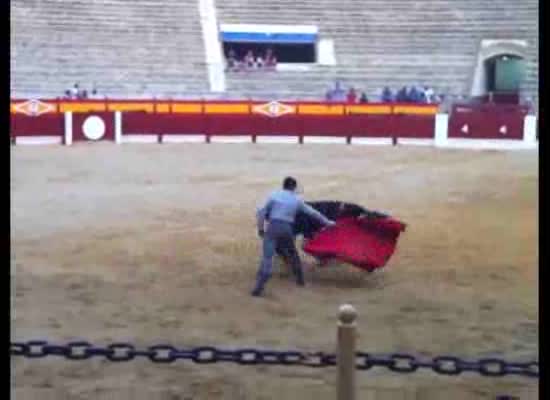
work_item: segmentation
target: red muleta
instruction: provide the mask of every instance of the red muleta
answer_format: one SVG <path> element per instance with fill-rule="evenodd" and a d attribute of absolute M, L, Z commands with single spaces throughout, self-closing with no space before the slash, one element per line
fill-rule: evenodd
<path fill-rule="evenodd" d="M 304 244 L 303 250 L 314 257 L 324 260 L 333 258 L 353 265 L 369 272 L 384 267 L 395 251 L 399 235 L 406 230 L 406 224 L 390 217 L 386 218 L 351 217 L 338 219 L 335 226 L 327 228 L 319 232 Z"/>

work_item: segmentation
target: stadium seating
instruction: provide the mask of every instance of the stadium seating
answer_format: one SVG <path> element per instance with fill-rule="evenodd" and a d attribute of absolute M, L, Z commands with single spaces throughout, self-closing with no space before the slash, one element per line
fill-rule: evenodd
<path fill-rule="evenodd" d="M 286 0 L 215 0 L 219 23 L 249 23 L 318 25 L 320 38 L 333 38 L 337 62 L 335 66 L 311 65 L 309 71 L 285 71 L 258 73 L 228 73 L 226 77 L 227 91 L 223 97 L 285 98 L 320 99 L 335 78 L 363 90 L 371 97 L 387 84 L 394 89 L 406 84 L 430 84 L 439 92 L 468 96 L 481 39 L 521 39 L 529 42 L 527 77 L 523 90 L 525 95 L 537 101 L 538 81 L 538 0 L 439 0 L 427 1 L 391 0 L 308 0 L 304 1 Z M 112 96 L 218 96 L 210 93 L 197 1 L 165 0 L 145 0 L 132 2 L 121 0 L 88 0 L 84 2 L 71 2 L 60 0 L 12 0 L 11 83 L 12 96 L 59 96 L 76 81 L 89 88 L 95 82 L 102 93 Z"/>
<path fill-rule="evenodd" d="M 115 0 L 88 0 L 81 2 L 57 0 L 38 0 L 34 1 L 16 0 L 11 2 L 11 82 L 12 96 L 25 96 L 39 94 L 43 96 L 59 96 L 76 82 L 88 88 L 95 82 L 102 93 L 113 96 L 149 96 L 155 94 L 170 96 L 193 94 L 205 92 L 209 89 L 197 2 L 185 2 L 178 0 L 143 0 L 137 1 Z"/>
<path fill-rule="evenodd" d="M 240 90 L 251 96 L 269 95 L 274 91 L 282 95 L 319 98 L 326 90 L 327 85 L 336 78 L 365 90 L 370 94 L 377 93 L 386 83 L 396 88 L 406 84 L 431 84 L 439 91 L 459 95 L 468 95 L 481 39 L 512 39 L 527 40 L 530 46 L 525 91 L 528 96 L 537 96 L 538 79 L 538 0 L 528 0 L 517 2 L 506 0 L 446 0 L 424 1 L 396 0 L 325 0 L 307 1 L 281 0 L 270 2 L 259 0 L 216 0 L 219 23 L 249 23 L 318 25 L 320 37 L 333 38 L 338 66 L 313 66 L 311 71 L 269 75 L 267 80 L 257 74 L 230 74 L 227 80 L 228 90 Z"/>

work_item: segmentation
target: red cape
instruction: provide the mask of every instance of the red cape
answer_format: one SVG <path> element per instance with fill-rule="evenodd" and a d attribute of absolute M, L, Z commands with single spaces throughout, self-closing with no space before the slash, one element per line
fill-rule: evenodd
<path fill-rule="evenodd" d="M 392 218 L 352 218 L 337 219 L 336 225 L 322 230 L 304 244 L 304 251 L 313 256 L 321 259 L 334 258 L 354 265 L 368 271 L 383 267 L 394 253 L 399 236 L 406 228 L 405 224 Z"/>

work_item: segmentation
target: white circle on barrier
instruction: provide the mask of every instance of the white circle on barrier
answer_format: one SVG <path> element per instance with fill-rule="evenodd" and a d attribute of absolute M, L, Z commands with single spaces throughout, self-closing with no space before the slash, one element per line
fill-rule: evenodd
<path fill-rule="evenodd" d="M 94 140 L 99 140 L 104 136 L 106 129 L 104 121 L 100 117 L 96 116 L 90 116 L 85 120 L 82 128 L 84 135 L 87 139 Z"/>

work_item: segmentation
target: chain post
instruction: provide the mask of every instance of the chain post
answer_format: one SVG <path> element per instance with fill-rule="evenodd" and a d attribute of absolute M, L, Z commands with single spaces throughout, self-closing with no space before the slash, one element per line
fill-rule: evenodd
<path fill-rule="evenodd" d="M 337 400 L 356 400 L 355 376 L 356 370 L 355 365 L 356 343 L 356 324 L 355 322 L 357 314 L 355 309 L 352 305 L 344 304 L 339 309 L 337 335 Z"/>

